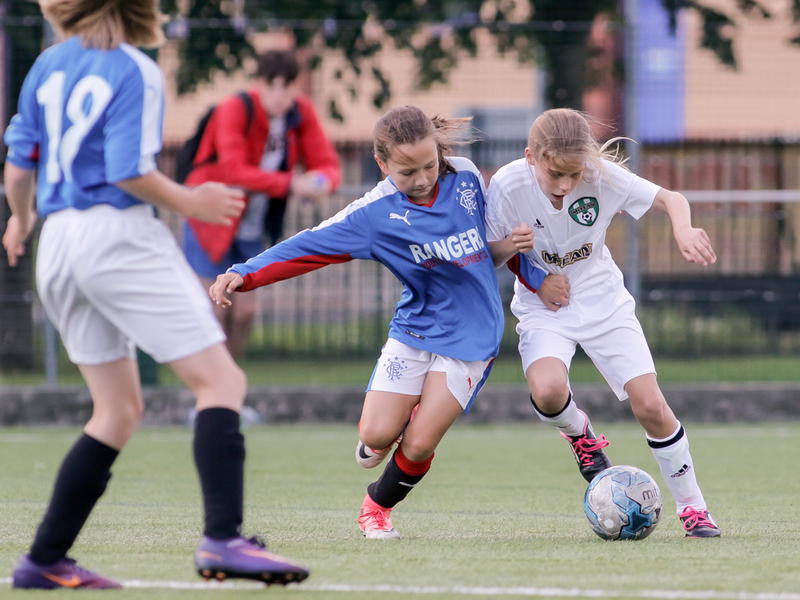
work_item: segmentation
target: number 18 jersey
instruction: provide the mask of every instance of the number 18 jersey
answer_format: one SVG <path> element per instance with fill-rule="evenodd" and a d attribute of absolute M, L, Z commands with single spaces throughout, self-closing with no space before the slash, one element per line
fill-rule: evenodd
<path fill-rule="evenodd" d="M 141 203 L 113 183 L 146 174 L 156 169 L 155 156 L 160 150 L 163 107 L 163 76 L 157 64 L 140 51 L 128 44 L 106 51 L 82 47 L 79 37 L 73 37 L 48 49 L 40 55 L 25 79 L 20 96 L 17 115 L 13 117 L 4 137 L 9 150 L 7 159 L 16 166 L 26 169 L 39 168 L 37 202 L 39 214 L 43 216 L 66 208 L 87 209 L 99 204 L 108 204 L 120 210 Z"/>

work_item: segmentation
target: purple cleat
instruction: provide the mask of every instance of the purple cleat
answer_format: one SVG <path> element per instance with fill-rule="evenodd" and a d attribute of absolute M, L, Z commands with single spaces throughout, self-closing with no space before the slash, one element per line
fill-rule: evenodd
<path fill-rule="evenodd" d="M 122 588 L 121 584 L 115 581 L 107 579 L 97 574 L 79 567 L 74 559 L 64 558 L 51 565 L 41 566 L 33 562 L 28 555 L 22 555 L 14 569 L 12 587 L 19 589 L 56 589 L 65 588 L 88 589 L 117 589 Z"/>
<path fill-rule="evenodd" d="M 291 562 L 285 558 L 267 551 L 264 542 L 258 537 L 249 538 L 238 537 L 221 540 L 215 540 L 204 535 L 195 554 L 195 563 L 199 574 L 206 579 L 215 578 L 221 582 L 228 577 L 250 579 L 263 582 L 269 585 L 276 584 L 283 585 L 300 582 L 308 577 L 309 572 L 305 567 Z"/>

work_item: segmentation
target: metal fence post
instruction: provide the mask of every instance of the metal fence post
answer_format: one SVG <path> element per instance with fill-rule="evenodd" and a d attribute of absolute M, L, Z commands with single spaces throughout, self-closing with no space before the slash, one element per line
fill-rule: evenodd
<path fill-rule="evenodd" d="M 638 134 L 637 95 L 636 75 L 637 71 L 638 0 L 625 0 L 624 5 L 625 27 L 625 86 L 624 103 L 625 135 L 632 140 L 625 144 L 628 157 L 628 166 L 633 173 L 639 172 L 641 156 L 640 148 L 637 138 Z M 641 286 L 639 256 L 640 247 L 639 232 L 639 225 L 635 218 L 628 217 L 626 227 L 627 255 L 625 274 L 625 284 L 638 306 L 641 294 Z"/>

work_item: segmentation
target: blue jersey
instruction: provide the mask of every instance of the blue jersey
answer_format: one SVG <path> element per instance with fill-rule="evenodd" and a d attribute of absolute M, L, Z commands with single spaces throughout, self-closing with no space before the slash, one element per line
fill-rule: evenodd
<path fill-rule="evenodd" d="M 108 51 L 84 48 L 77 36 L 48 49 L 41 54 L 26 77 L 20 96 L 17 115 L 13 117 L 4 137 L 9 150 L 7 159 L 16 166 L 26 169 L 39 168 L 37 202 L 41 216 L 66 208 L 87 209 L 100 203 L 123 209 L 139 203 L 137 199 L 115 186 L 115 182 L 147 174 L 156 169 L 155 156 L 161 149 L 161 131 L 163 115 L 163 76 L 157 64 L 128 43 Z"/>
<path fill-rule="evenodd" d="M 344 262 L 357 258 L 375 260 L 386 266 L 405 287 L 390 325 L 389 337 L 415 348 L 466 361 L 487 360 L 497 355 L 505 322 L 494 267 L 486 240 L 484 187 L 481 175 L 468 159 L 451 157 L 450 162 L 458 171 L 439 179 L 437 195 L 430 205 L 415 205 L 387 179 L 367 194 L 315 228 L 301 232 L 242 264 L 234 265 L 230 270 L 244 277 L 243 291 L 283 280 L 330 264 Z"/>

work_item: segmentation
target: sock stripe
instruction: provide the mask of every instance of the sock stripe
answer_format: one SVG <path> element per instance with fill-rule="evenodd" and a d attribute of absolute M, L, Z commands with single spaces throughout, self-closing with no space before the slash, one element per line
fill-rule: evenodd
<path fill-rule="evenodd" d="M 684 437 L 685 433 L 683 426 L 681 426 L 676 434 L 672 437 L 666 440 L 660 441 L 653 440 L 648 437 L 647 442 L 650 447 L 654 449 L 658 449 L 665 448 L 674 444 Z"/>
<path fill-rule="evenodd" d="M 566 403 L 560 410 L 555 413 L 549 414 L 543 412 L 538 406 L 533 399 L 532 395 L 530 395 L 530 401 L 537 413 L 543 417 L 552 419 L 557 417 L 566 411 L 570 405 L 573 400 L 572 393 L 570 392 Z"/>
<path fill-rule="evenodd" d="M 435 453 L 425 460 L 421 461 L 412 461 L 405 456 L 402 451 L 402 443 L 395 452 L 394 457 L 398 467 L 406 474 L 410 476 L 421 476 L 427 473 L 431 466 L 431 463 L 435 455 Z"/>

